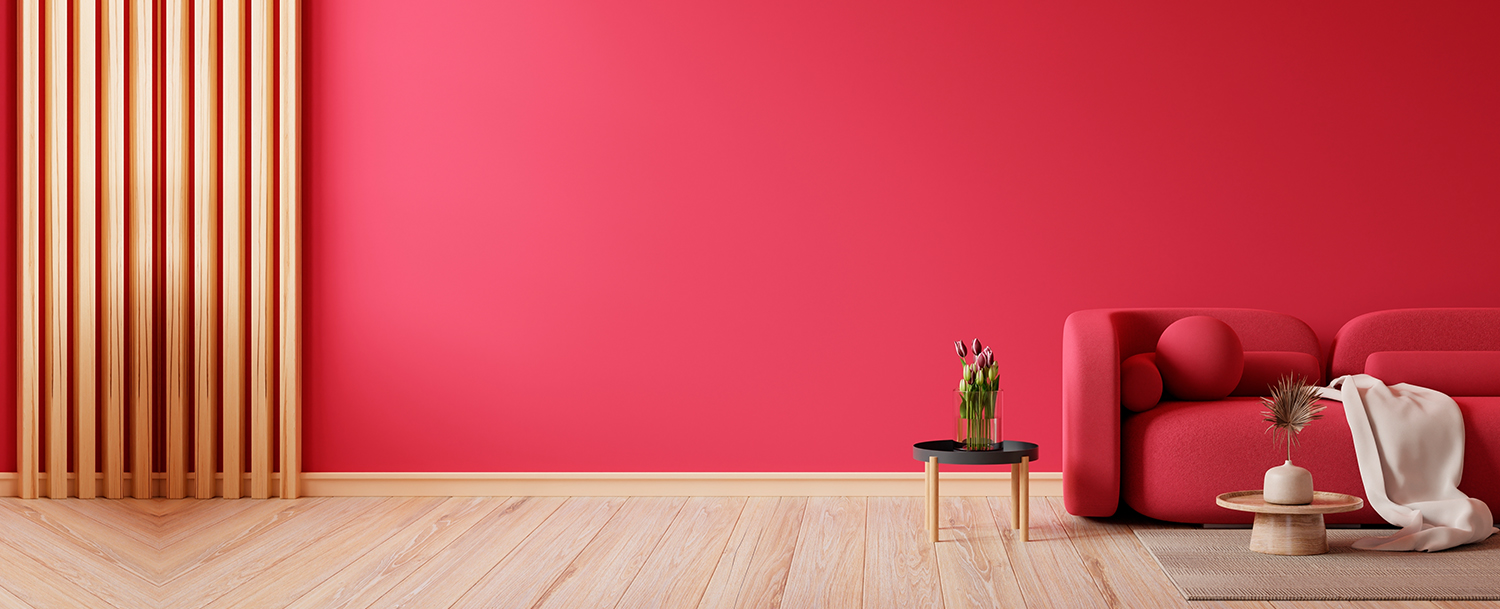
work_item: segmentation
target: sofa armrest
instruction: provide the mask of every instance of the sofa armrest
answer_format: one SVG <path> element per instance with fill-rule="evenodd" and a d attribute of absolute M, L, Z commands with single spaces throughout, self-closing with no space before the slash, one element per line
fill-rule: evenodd
<path fill-rule="evenodd" d="M 1119 342 L 1111 310 L 1086 310 L 1073 313 L 1066 319 L 1063 335 L 1063 369 L 1062 373 L 1064 502 L 1067 510 L 1072 515 L 1101 517 L 1115 514 L 1119 503 L 1121 476 L 1121 419 L 1119 391 Z"/>

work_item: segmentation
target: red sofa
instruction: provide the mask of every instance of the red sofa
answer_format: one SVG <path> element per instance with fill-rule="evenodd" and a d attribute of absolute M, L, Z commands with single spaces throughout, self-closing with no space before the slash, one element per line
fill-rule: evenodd
<path fill-rule="evenodd" d="M 1110 516 L 1123 504 L 1150 518 L 1187 523 L 1247 523 L 1252 515 L 1216 507 L 1213 497 L 1226 491 L 1259 489 L 1265 470 L 1285 460 L 1285 450 L 1274 447 L 1261 416 L 1260 389 L 1242 386 L 1225 399 L 1212 401 L 1175 401 L 1169 394 L 1155 407 L 1137 414 L 1121 410 L 1120 363 L 1130 356 L 1154 351 L 1163 329 L 1185 316 L 1206 315 L 1226 322 L 1238 335 L 1248 358 L 1252 352 L 1289 352 L 1320 356 L 1317 338 L 1304 321 L 1276 312 L 1241 309 L 1115 309 L 1077 311 L 1064 324 L 1063 369 L 1064 440 L 1063 445 L 1064 497 L 1068 513 L 1081 516 Z M 1462 490 L 1500 512 L 1500 309 L 1408 309 L 1370 313 L 1351 320 L 1337 334 L 1319 382 L 1347 374 L 1369 373 L 1390 383 L 1409 382 L 1452 394 L 1466 418 L 1466 458 Z M 1340 402 L 1325 401 L 1324 418 L 1303 430 L 1292 461 L 1311 470 L 1316 489 L 1364 496 L 1349 429 Z M 1329 523 L 1382 523 L 1382 519 L 1368 506 L 1359 511 L 1326 516 Z"/>

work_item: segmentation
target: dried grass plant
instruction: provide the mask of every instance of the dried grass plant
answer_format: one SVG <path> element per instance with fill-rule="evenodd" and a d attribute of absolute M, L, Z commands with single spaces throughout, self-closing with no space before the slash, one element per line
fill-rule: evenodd
<path fill-rule="evenodd" d="M 1263 405 L 1268 409 L 1263 411 L 1264 421 L 1271 424 L 1266 431 L 1273 434 L 1273 442 L 1278 435 L 1282 436 L 1287 446 L 1287 461 L 1291 462 L 1291 449 L 1296 440 L 1296 436 L 1310 423 L 1321 418 L 1325 407 L 1319 404 L 1318 387 L 1308 384 L 1302 379 L 1287 375 L 1278 381 L 1269 398 L 1261 398 Z"/>

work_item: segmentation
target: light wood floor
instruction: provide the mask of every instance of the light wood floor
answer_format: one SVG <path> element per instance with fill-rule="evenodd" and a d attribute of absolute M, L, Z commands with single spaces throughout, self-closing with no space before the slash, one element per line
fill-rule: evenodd
<path fill-rule="evenodd" d="M 185 607 L 537 607 L 596 608 L 1030 607 L 1398 607 L 1439 608 L 1500 607 L 1500 603 L 1424 602 L 1193 602 L 1182 600 L 1132 533 L 1132 527 L 1164 525 L 1120 520 L 1092 520 L 1067 516 L 1058 498 L 1032 498 L 1032 542 L 1021 544 L 1009 528 L 1009 499 L 950 498 L 943 500 L 942 542 L 926 543 L 921 498 L 361 498 L 281 500 L 0 500 L 0 607 L 114 607 L 122 609 Z"/>

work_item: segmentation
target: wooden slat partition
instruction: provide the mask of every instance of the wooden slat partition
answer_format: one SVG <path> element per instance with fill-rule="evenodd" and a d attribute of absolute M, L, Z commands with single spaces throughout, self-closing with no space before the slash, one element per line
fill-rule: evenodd
<path fill-rule="evenodd" d="M 98 278 L 97 267 L 98 226 L 97 139 L 97 99 L 98 6 L 92 2 L 76 2 L 74 6 L 73 52 L 75 73 L 73 84 L 76 100 L 73 111 L 72 134 L 74 175 L 72 204 L 74 211 L 74 326 L 73 361 L 75 405 L 93 405 L 97 403 Z M 77 481 L 76 496 L 80 498 L 94 498 L 96 494 L 96 427 L 97 407 L 74 407 L 74 469 Z"/>
<path fill-rule="evenodd" d="M 218 408 L 220 403 L 218 358 L 219 350 L 218 247 L 218 141 L 216 128 L 198 128 L 193 131 L 194 187 L 193 202 L 194 224 L 193 242 L 194 260 L 194 314 L 195 460 L 194 471 L 198 477 L 195 492 L 197 499 L 214 497 L 213 473 L 218 471 L 216 460 Z M 195 0 L 194 5 L 194 80 L 199 83 L 217 83 L 219 74 L 218 6 L 213 0 Z M 196 125 L 218 125 L 218 91 L 216 87 L 194 87 L 193 120 Z"/>
<path fill-rule="evenodd" d="M 45 151 L 43 161 L 46 199 L 44 207 L 43 245 L 46 275 L 43 281 L 45 332 L 44 353 L 46 382 L 46 469 L 50 472 L 67 471 L 68 443 L 67 439 L 69 394 L 68 377 L 68 293 L 69 281 L 68 222 L 69 200 L 68 150 L 69 22 L 66 0 L 46 0 L 43 11 L 44 29 L 43 78 Z M 69 494 L 66 476 L 52 476 L 48 485 L 48 497 L 63 498 Z"/>
<path fill-rule="evenodd" d="M 155 310 L 154 269 L 154 141 L 155 131 L 153 38 L 154 10 L 153 0 L 132 0 L 127 17 L 127 60 L 130 77 L 128 84 L 127 162 L 129 169 L 128 232 L 130 280 L 127 286 L 130 348 L 127 364 L 127 381 L 132 390 L 129 399 L 132 474 L 152 471 L 152 424 L 154 389 L 154 314 Z M 153 495 L 149 476 L 132 475 L 131 490 L 134 498 L 149 498 Z"/>
<path fill-rule="evenodd" d="M 101 80 L 100 177 L 99 208 L 103 220 L 100 257 L 103 271 L 99 320 L 102 334 L 99 370 L 103 390 L 100 397 L 103 425 L 103 485 L 105 498 L 120 499 L 125 494 L 126 308 L 126 199 L 125 146 L 126 139 L 125 32 L 125 0 L 104 0 L 101 4 Z"/>
<path fill-rule="evenodd" d="M 301 0 L 282 0 L 279 15 L 279 168 L 279 262 L 280 274 L 279 297 L 279 364 L 282 445 L 280 471 L 301 472 L 301 428 L 300 424 L 301 368 L 301 184 L 299 135 L 301 131 Z M 282 476 L 280 494 L 284 498 L 300 497 L 299 476 Z"/>
<path fill-rule="evenodd" d="M 165 386 L 166 418 L 165 425 L 166 496 L 170 499 L 184 498 L 187 492 L 189 403 L 189 375 L 192 368 L 190 345 L 192 330 L 193 304 L 191 300 L 192 243 L 190 229 L 190 202 L 189 181 L 193 148 L 188 138 L 193 123 L 191 91 L 192 76 L 189 72 L 191 40 L 188 0 L 167 0 L 165 20 L 165 140 L 166 166 L 165 200 L 165 293 L 166 301 Z"/>
<path fill-rule="evenodd" d="M 273 14 L 274 4 L 267 0 L 251 0 L 250 5 L 250 236 L 250 386 L 251 498 L 266 498 L 270 495 L 271 453 L 271 412 L 274 393 L 273 376 L 274 371 L 272 278 L 274 221 L 273 215 L 275 186 L 273 179 L 275 134 L 271 120 L 274 64 Z"/>
<path fill-rule="evenodd" d="M 245 284 L 246 280 L 245 232 L 247 180 L 246 172 L 245 109 L 246 51 L 245 47 L 246 15 L 244 0 L 224 0 L 222 7 L 222 141 L 220 166 L 222 173 L 222 334 L 223 346 L 222 355 L 223 497 L 236 499 L 242 495 L 244 412 L 247 401 Z"/>
<path fill-rule="evenodd" d="M 19 280 L 18 377 L 17 409 L 18 413 L 18 494 L 23 498 L 36 498 L 38 494 L 41 389 L 40 306 L 41 242 L 41 79 L 40 4 L 20 1 L 18 21 L 19 96 L 18 193 Z"/>
<path fill-rule="evenodd" d="M 300 470 L 301 199 L 300 146 L 300 1 L 286 0 L 22 0 L 18 1 L 18 386 L 18 490 L 22 497 L 241 496 L 246 470 L 253 497 L 298 497 Z"/>

